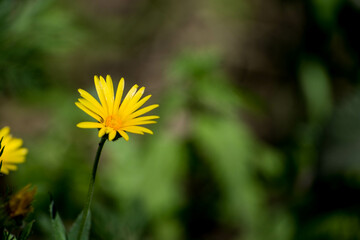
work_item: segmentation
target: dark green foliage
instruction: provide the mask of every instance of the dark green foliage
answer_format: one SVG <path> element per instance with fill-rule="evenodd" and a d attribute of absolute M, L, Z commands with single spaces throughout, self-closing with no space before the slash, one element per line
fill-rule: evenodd
<path fill-rule="evenodd" d="M 49 208 L 50 208 L 50 218 L 52 223 L 53 229 L 52 234 L 53 232 L 53 238 L 57 240 L 65 240 L 67 239 L 66 235 L 66 231 L 64 225 L 58 212 L 55 206 L 54 201 L 51 201 Z"/>
<path fill-rule="evenodd" d="M 83 212 L 80 213 L 76 219 L 76 220 L 72 226 L 68 234 L 68 239 L 71 240 L 78 240 L 76 239 L 84 240 L 88 240 L 89 238 L 90 231 L 91 225 L 91 214 L 90 209 L 86 218 L 84 229 L 81 236 L 78 239 L 80 229 L 81 219 L 82 221 Z"/>
<path fill-rule="evenodd" d="M 10 196 L 9 192 L 5 192 L 4 196 L 0 197 L 0 234 L 2 235 L 2 239 L 9 240 L 13 239 L 14 240 L 18 239 L 19 240 L 27 240 L 31 236 L 33 224 L 34 224 L 35 220 L 30 220 L 29 222 L 29 217 L 25 216 L 16 216 L 14 217 L 9 214 L 9 204 Z"/>
<path fill-rule="evenodd" d="M 1 54 L 0 59 L 0 92 L 7 95 L 18 94 L 23 94 L 36 89 L 41 90 L 45 89 L 49 86 L 50 82 L 46 77 L 48 76 L 47 68 L 49 61 L 55 54 L 60 55 L 72 49 L 77 43 L 81 34 L 69 20 L 73 17 L 60 7 L 55 7 L 55 3 L 51 0 L 31 1 L 18 1 L 0 0 L 0 50 Z"/>
<path fill-rule="evenodd" d="M 18 239 L 21 240 L 25 240 L 29 238 L 31 233 L 32 227 L 35 221 L 30 221 L 32 222 L 27 223 L 21 233 Z"/>

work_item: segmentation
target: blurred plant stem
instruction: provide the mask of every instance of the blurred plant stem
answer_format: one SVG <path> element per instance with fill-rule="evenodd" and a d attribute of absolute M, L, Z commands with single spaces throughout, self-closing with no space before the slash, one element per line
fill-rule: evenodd
<path fill-rule="evenodd" d="M 97 169 L 100 158 L 101 153 L 105 142 L 107 138 L 108 137 L 103 136 L 100 141 L 99 144 L 98 149 L 96 154 L 92 172 L 90 179 L 88 192 L 87 199 L 83 212 L 82 219 L 80 227 L 80 230 L 78 235 L 78 239 L 82 239 L 81 238 L 84 228 L 86 220 L 90 207 L 93 195 L 94 187 L 95 180 L 96 176 Z"/>

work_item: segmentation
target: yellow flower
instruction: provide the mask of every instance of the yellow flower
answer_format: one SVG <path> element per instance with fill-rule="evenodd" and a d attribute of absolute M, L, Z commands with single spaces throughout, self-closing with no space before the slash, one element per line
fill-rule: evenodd
<path fill-rule="evenodd" d="M 108 75 L 106 76 L 106 80 L 101 76 L 99 77 L 95 75 L 94 80 L 97 93 L 100 103 L 91 95 L 87 92 L 81 89 L 78 90 L 80 94 L 83 98 L 79 98 L 75 104 L 82 110 L 93 118 L 98 122 L 81 122 L 77 124 L 77 127 L 82 128 L 95 128 L 99 129 L 98 137 L 101 137 L 107 134 L 110 141 L 115 140 L 121 136 L 127 141 L 129 140 L 128 132 L 138 134 L 142 134 L 146 133 L 153 134 L 153 132 L 147 128 L 140 126 L 143 125 L 157 123 L 152 120 L 159 118 L 158 116 L 140 116 L 158 107 L 158 104 L 151 105 L 138 110 L 152 95 L 148 95 L 140 100 L 144 92 L 145 88 L 143 87 L 138 90 L 138 85 L 134 85 L 126 95 L 123 101 L 121 101 L 124 88 L 124 79 L 122 78 L 119 82 L 115 96 L 112 78 Z"/>
<path fill-rule="evenodd" d="M 1 173 L 8 174 L 10 170 L 17 170 L 17 168 L 16 164 L 22 163 L 25 161 L 25 157 L 28 151 L 26 148 L 21 147 L 23 143 L 22 139 L 15 138 L 14 139 L 10 133 L 10 129 L 9 127 L 5 127 L 0 130 L 0 141 L 2 138 L 2 146 L 3 152 L 0 158 L 0 161 L 2 161 L 2 166 L 0 171 Z"/>
<path fill-rule="evenodd" d="M 34 187 L 31 191 L 30 188 L 31 184 L 28 184 L 18 192 L 12 196 L 10 197 L 9 204 L 9 213 L 10 217 L 22 216 L 26 216 L 29 213 L 33 211 L 33 208 L 31 204 L 33 200 L 35 194 L 38 188 Z"/>

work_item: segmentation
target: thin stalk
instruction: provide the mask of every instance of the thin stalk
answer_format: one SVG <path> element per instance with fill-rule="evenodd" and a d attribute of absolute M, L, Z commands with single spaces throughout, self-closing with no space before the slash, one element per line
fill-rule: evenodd
<path fill-rule="evenodd" d="M 92 173 L 90 179 L 87 197 L 87 200 L 84 207 L 83 212 L 82 219 L 80 227 L 79 235 L 78 236 L 78 240 L 80 240 L 83 232 L 86 220 L 90 207 L 93 195 L 95 179 L 98 165 L 100 158 L 100 154 L 101 156 L 102 149 L 107 138 L 105 137 L 106 136 L 102 137 L 99 143 L 99 144 L 95 158 L 95 160 L 93 166 Z"/>

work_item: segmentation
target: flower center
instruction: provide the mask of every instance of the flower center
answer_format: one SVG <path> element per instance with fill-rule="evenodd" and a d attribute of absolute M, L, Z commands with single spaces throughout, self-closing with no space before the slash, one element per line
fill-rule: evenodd
<path fill-rule="evenodd" d="M 113 128 L 115 130 L 119 130 L 121 128 L 121 124 L 120 117 L 116 115 L 111 115 L 107 117 L 105 123 L 106 126 L 109 127 Z"/>

